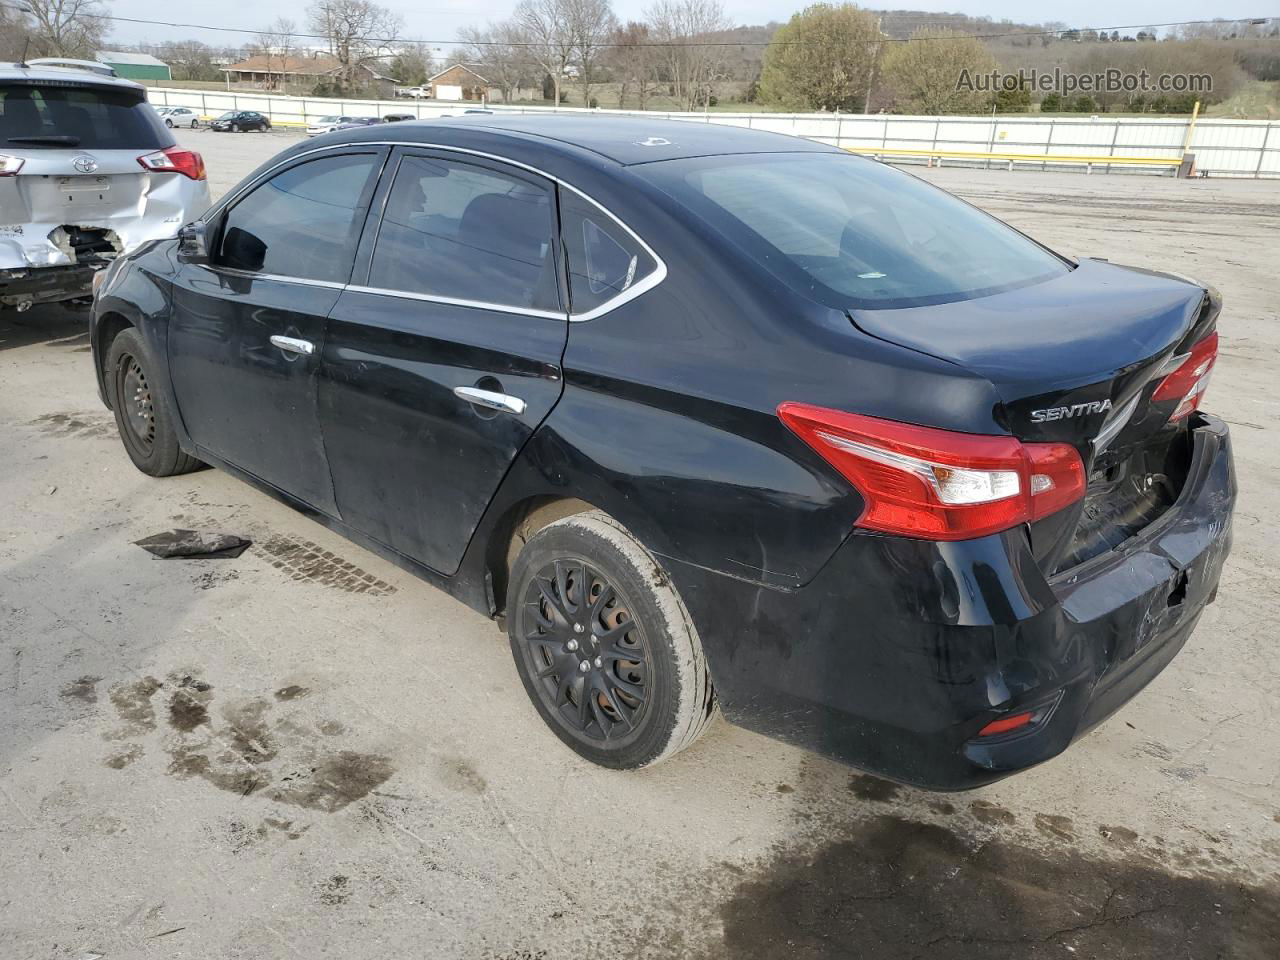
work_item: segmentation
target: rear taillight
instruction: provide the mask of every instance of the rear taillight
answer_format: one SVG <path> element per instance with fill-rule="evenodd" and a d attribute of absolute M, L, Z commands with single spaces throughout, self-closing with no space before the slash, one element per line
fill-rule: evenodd
<path fill-rule="evenodd" d="M 199 153 L 175 146 L 139 157 L 138 161 L 144 168 L 154 172 L 174 172 L 198 181 L 207 179 L 204 161 Z"/>
<path fill-rule="evenodd" d="M 859 492 L 867 503 L 856 525 L 865 528 L 930 540 L 964 540 L 1002 531 L 1049 515 L 1082 498 L 1087 482 L 1079 453 L 1069 444 L 1049 443 L 1025 444 L 1013 437 L 970 434 L 918 426 L 797 403 L 783 403 L 777 413 L 784 423 L 844 476 Z"/>
<path fill-rule="evenodd" d="M 25 162 L 23 158 L 5 155 L 0 155 L 0 176 L 12 176 L 17 174 L 21 169 Z"/>
<path fill-rule="evenodd" d="M 1152 396 L 1151 403 L 1156 404 L 1177 399 L 1177 404 L 1170 418 L 1172 422 L 1188 415 L 1199 407 L 1207 388 L 1209 379 L 1218 354 L 1218 335 L 1216 331 L 1202 339 L 1192 347 L 1190 354 L 1175 370 L 1163 379 Z"/>

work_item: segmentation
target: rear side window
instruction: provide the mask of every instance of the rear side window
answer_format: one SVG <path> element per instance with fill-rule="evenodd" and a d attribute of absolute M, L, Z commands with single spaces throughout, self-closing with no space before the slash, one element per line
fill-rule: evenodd
<path fill-rule="evenodd" d="M 639 175 L 649 178 L 751 255 L 752 259 L 802 293 L 841 308 L 894 308 L 968 300 L 1047 280 L 1071 269 L 1062 260 L 1001 222 L 949 194 L 884 164 L 838 154 L 756 154 L 669 161 L 644 165 Z"/>
<path fill-rule="evenodd" d="M 611 217 L 598 208 L 565 189 L 561 192 L 562 208 L 562 232 L 568 255 L 569 274 L 572 311 L 575 315 L 588 313 L 635 289 L 637 284 L 656 270 L 656 262 L 630 233 Z"/>
<path fill-rule="evenodd" d="M 377 160 L 373 154 L 328 156 L 291 167 L 258 186 L 233 206 L 225 217 L 215 264 L 231 268 L 295 278 L 344 283 L 349 279 L 357 230 L 363 217 L 365 189 Z"/>
<path fill-rule="evenodd" d="M 551 190 L 525 180 L 472 164 L 418 156 L 403 157 L 387 201 L 371 263 L 368 285 L 375 288 L 511 307 L 554 311 L 560 309 L 553 243 L 554 225 Z"/>
<path fill-rule="evenodd" d="M 120 149 L 137 150 L 141 153 L 172 146 L 175 141 L 159 116 L 140 98 L 129 92 L 90 87 L 11 85 L 0 85 L 0 142 L 24 149 Z"/>

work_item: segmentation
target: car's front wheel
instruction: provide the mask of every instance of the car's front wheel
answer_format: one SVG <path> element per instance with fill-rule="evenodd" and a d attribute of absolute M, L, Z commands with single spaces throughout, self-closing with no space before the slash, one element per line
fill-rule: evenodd
<path fill-rule="evenodd" d="M 512 568 L 507 597 L 508 637 L 522 682 L 542 718 L 560 739 L 586 759 L 610 768 L 634 769 L 660 762 L 695 742 L 715 714 L 714 695 L 698 636 L 678 594 L 653 557 L 628 531 L 606 514 L 593 511 L 560 519 L 537 532 L 523 547 Z"/>
<path fill-rule="evenodd" d="M 240 126 L 233 122 L 230 126 L 230 132 L 240 132 Z"/>
<path fill-rule="evenodd" d="M 165 122 L 166 127 L 171 128 L 174 126 L 171 120 L 166 118 L 164 122 Z"/>
<path fill-rule="evenodd" d="M 113 339 L 107 352 L 104 377 L 121 440 L 130 458 L 139 470 L 154 477 L 170 476 L 190 472 L 201 467 L 201 462 L 182 451 L 178 443 L 173 416 L 162 394 L 154 388 L 154 366 L 142 337 L 134 328 L 122 331 Z"/>

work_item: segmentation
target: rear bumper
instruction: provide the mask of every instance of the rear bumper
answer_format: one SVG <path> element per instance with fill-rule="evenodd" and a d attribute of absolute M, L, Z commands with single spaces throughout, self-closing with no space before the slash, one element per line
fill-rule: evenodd
<path fill-rule="evenodd" d="M 1231 542 L 1231 517 L 1236 491 L 1228 431 L 1222 420 L 1195 414 L 1191 470 L 1178 501 L 1146 530 L 1117 549 L 1046 582 L 1020 529 L 972 541 L 946 544 L 853 534 L 811 584 L 796 591 L 779 591 L 672 561 L 668 565 L 702 637 L 724 713 L 734 723 L 904 782 L 943 790 L 974 788 L 1051 758 L 1134 696 L 1171 661 L 1214 596 Z M 977 733 L 993 719 L 1032 709 L 1041 715 L 1033 726 L 1002 736 L 979 738 Z"/>

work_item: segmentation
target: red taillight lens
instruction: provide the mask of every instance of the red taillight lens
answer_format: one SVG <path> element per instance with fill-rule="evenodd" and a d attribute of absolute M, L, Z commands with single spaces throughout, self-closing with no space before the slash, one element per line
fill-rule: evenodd
<path fill-rule="evenodd" d="M 1032 712 L 1023 712 L 1002 717 L 987 724 L 978 733 L 978 737 L 987 737 L 1010 732 L 1028 726 L 1033 722 L 1034 716 Z"/>
<path fill-rule="evenodd" d="M 1170 417 L 1171 421 L 1185 417 L 1198 408 L 1207 389 L 1209 379 L 1218 354 L 1219 334 L 1215 331 L 1196 343 L 1186 360 L 1160 383 L 1152 397 L 1152 404 L 1177 399 L 1178 403 Z"/>
<path fill-rule="evenodd" d="M 198 181 L 207 179 L 204 161 L 199 153 L 177 147 L 173 147 L 139 157 L 138 162 L 146 169 L 156 172 L 174 172 Z"/>
<path fill-rule="evenodd" d="M 18 174 L 25 162 L 23 158 L 6 155 L 0 155 L 0 176 L 12 176 Z"/>
<path fill-rule="evenodd" d="M 1052 514 L 1084 496 L 1086 481 L 1083 465 L 1077 451 L 1068 444 L 1025 444 L 1013 437 L 969 434 L 918 426 L 797 403 L 783 403 L 777 413 L 784 423 L 841 473 L 862 495 L 867 503 L 857 525 L 865 528 L 930 540 L 965 540 L 997 532 Z"/>

